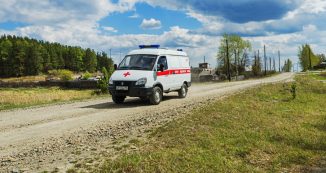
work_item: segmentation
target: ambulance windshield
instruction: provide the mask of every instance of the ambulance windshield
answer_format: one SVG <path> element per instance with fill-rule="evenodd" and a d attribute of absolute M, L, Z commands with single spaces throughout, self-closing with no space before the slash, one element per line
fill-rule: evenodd
<path fill-rule="evenodd" d="M 153 70 L 154 65 L 156 61 L 157 55 L 143 55 L 139 54 L 141 55 L 127 55 L 122 61 L 119 65 L 118 70 Z"/>

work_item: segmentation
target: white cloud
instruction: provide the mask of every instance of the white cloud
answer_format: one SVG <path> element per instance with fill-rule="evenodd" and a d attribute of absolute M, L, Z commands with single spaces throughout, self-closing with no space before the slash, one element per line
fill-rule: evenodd
<path fill-rule="evenodd" d="M 162 27 L 161 22 L 161 21 L 151 18 L 152 19 L 143 19 L 143 20 L 140 26 L 142 29 L 160 29 Z"/>
<path fill-rule="evenodd" d="M 184 5 L 185 11 L 189 16 L 196 19 L 202 23 L 204 27 L 199 30 L 195 31 L 175 26 L 166 31 L 160 35 L 137 34 L 105 35 L 97 22 L 104 17 L 114 12 L 134 11 L 134 6 L 137 0 L 122 0 L 115 4 L 105 0 L 98 0 L 90 1 L 86 0 L 74 1 L 64 1 L 64 5 L 48 0 L 38 1 L 34 0 L 10 1 L 0 0 L 0 22 L 9 21 L 15 21 L 29 23 L 29 26 L 19 27 L 12 31 L 8 31 L 0 30 L 0 34 L 12 34 L 31 37 L 48 41 L 91 48 L 100 51 L 108 51 L 111 47 L 114 52 L 122 51 L 122 57 L 128 50 L 137 48 L 139 44 L 160 44 L 164 47 L 168 47 L 172 49 L 181 48 L 185 50 L 189 55 L 193 66 L 197 66 L 197 63 L 203 61 L 203 56 L 206 56 L 208 62 L 215 66 L 217 61 L 215 59 L 220 39 L 220 34 L 226 32 L 254 35 L 269 34 L 265 36 L 260 36 L 244 37 L 252 42 L 255 50 L 259 49 L 262 51 L 263 44 L 267 45 L 267 52 L 269 56 L 274 56 L 276 51 L 280 49 L 283 58 L 291 58 L 295 63 L 298 46 L 305 43 L 311 44 L 316 53 L 325 53 L 326 42 L 322 39 L 326 37 L 326 31 L 321 27 L 326 24 L 322 20 L 325 15 L 326 3 L 322 0 L 312 0 L 318 5 L 311 5 L 310 1 L 305 1 L 299 9 L 289 12 L 287 16 L 282 19 L 262 22 L 252 22 L 241 24 L 229 22 L 218 16 L 210 16 L 192 11 Z M 151 29 L 158 29 L 162 27 L 161 21 L 154 19 L 144 19 L 141 25 L 142 28 Z M 276 29 L 287 29 L 291 27 L 296 25 L 300 31 L 291 32 L 284 34 L 280 34 L 272 31 Z M 161 4 L 165 3 L 166 7 L 177 10 L 173 4 L 161 0 Z M 117 28 L 107 27 L 101 28 L 110 32 L 116 32 Z M 113 54 L 115 61 L 119 61 L 119 54 Z M 316 9 L 312 15 L 309 8 Z"/>
<path fill-rule="evenodd" d="M 117 33 L 119 31 L 115 29 L 115 28 L 107 26 L 103 27 L 102 27 L 105 31 Z"/>

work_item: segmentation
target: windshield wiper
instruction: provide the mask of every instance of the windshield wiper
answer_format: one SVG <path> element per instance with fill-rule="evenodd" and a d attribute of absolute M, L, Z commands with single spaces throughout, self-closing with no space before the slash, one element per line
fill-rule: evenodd
<path fill-rule="evenodd" d="M 137 66 L 132 66 L 128 68 L 133 69 L 137 69 L 135 70 L 140 69 L 148 69 L 143 67 Z"/>
<path fill-rule="evenodd" d="M 130 67 L 126 66 L 122 66 L 122 67 L 117 68 L 119 69 L 128 69 Z"/>

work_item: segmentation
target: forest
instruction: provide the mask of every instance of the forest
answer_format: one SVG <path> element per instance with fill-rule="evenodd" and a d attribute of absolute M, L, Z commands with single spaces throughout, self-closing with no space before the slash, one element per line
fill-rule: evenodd
<path fill-rule="evenodd" d="M 96 52 L 89 48 L 85 49 L 77 46 L 70 46 L 33 39 L 26 37 L 22 37 L 7 35 L 0 36 L 0 77 L 17 77 L 33 75 L 37 75 L 48 72 L 49 70 L 64 69 L 70 70 L 74 72 L 85 72 L 83 71 L 93 72 L 100 71 L 104 66 L 108 71 L 112 71 L 113 61 L 105 52 Z"/>

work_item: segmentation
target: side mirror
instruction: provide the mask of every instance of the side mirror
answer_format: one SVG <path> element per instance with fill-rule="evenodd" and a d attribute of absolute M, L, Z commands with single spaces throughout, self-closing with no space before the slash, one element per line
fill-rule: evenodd
<path fill-rule="evenodd" d="M 117 68 L 117 64 L 114 64 L 114 70 L 117 70 L 118 66 Z"/>
<path fill-rule="evenodd" d="M 159 69 L 162 73 L 164 70 L 164 65 L 162 64 L 159 65 Z"/>

